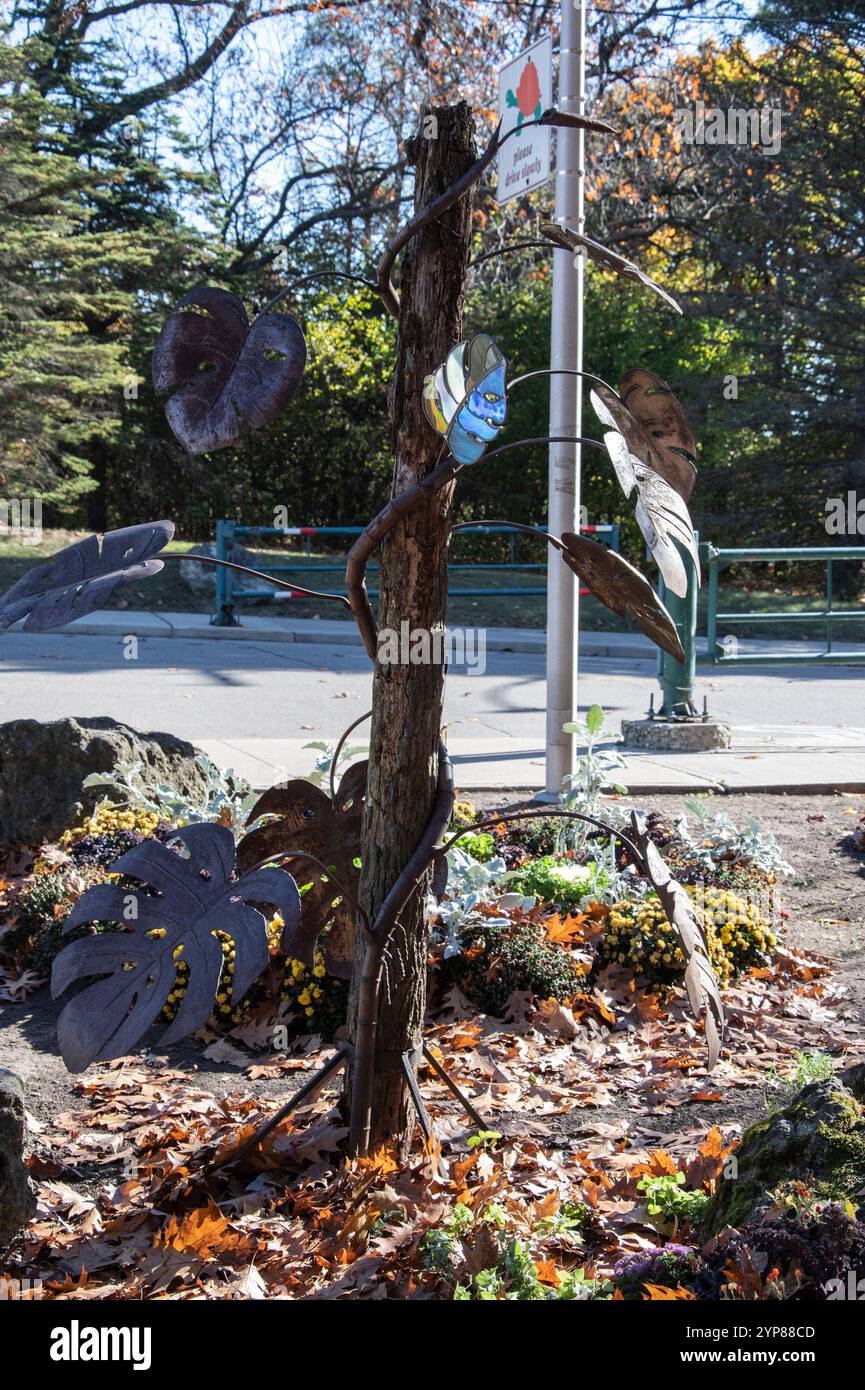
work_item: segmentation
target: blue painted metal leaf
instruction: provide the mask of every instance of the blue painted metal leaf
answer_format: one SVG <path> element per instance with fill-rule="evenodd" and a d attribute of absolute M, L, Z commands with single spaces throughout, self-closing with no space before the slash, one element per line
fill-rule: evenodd
<path fill-rule="evenodd" d="M 274 313 L 260 315 L 250 327 L 243 302 L 235 295 L 214 287 L 198 287 L 185 296 L 164 324 L 152 356 L 152 378 L 157 391 L 174 391 L 166 406 L 166 417 L 175 435 L 190 454 L 200 454 L 236 443 L 244 434 L 267 425 L 288 405 L 301 381 L 306 363 L 306 344 L 300 325 L 291 316 Z"/>
<path fill-rule="evenodd" d="M 67 1003 L 58 1020 L 58 1042 L 67 1069 L 78 1072 L 95 1060 L 106 1060 L 127 1054 L 157 1019 L 177 981 L 179 962 L 189 970 L 185 992 L 176 1015 L 159 1041 L 167 1045 L 184 1037 L 206 1022 L 212 1011 L 223 965 L 220 933 L 231 938 L 235 953 L 232 1001 L 237 1004 L 268 964 L 266 921 L 253 904 L 273 905 L 288 925 L 298 923 L 301 896 L 291 875 L 272 865 L 234 879 L 235 851 L 233 833 L 220 825 L 198 824 L 177 831 L 180 852 L 154 839 L 146 839 L 111 865 L 111 872 L 136 879 L 144 886 L 138 890 L 113 883 L 96 885 L 80 897 L 65 925 L 66 932 L 85 923 L 114 921 L 131 929 L 94 935 L 71 942 L 55 959 L 51 985 L 55 997 L 85 978 L 92 981 Z"/>
<path fill-rule="evenodd" d="M 68 547 L 28 572 L 0 598 L 0 630 L 5 630 L 25 616 L 24 631 L 43 631 L 56 628 L 105 606 L 119 586 L 156 574 L 163 568 L 163 561 L 151 558 L 168 543 L 174 532 L 173 522 L 163 520 L 104 533 L 101 548 L 97 536 L 93 535 Z"/>

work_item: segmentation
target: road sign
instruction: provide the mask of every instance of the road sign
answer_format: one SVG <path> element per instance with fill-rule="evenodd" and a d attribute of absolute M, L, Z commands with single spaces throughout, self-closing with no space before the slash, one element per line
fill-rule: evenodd
<path fill-rule="evenodd" d="M 552 80 L 552 39 L 548 36 L 527 49 L 499 70 L 499 114 L 502 119 L 502 134 L 538 119 L 542 112 L 553 105 Z M 550 126 L 529 125 L 521 139 L 519 135 L 512 136 L 498 156 L 498 172 L 497 201 L 501 203 L 545 184 L 550 176 Z"/>

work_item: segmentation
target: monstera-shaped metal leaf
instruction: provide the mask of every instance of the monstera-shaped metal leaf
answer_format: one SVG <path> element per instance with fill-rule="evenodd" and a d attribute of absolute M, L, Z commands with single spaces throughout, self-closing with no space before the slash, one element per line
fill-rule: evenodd
<path fill-rule="evenodd" d="M 25 631 L 44 631 L 58 627 L 106 606 L 118 587 L 157 573 L 163 568 L 163 562 L 152 557 L 167 544 L 174 532 L 173 522 L 163 521 L 128 527 L 105 533 L 101 546 L 95 534 L 64 549 L 23 576 L 0 599 L 0 630 L 5 630 L 26 615 Z"/>
<path fill-rule="evenodd" d="M 175 986 L 181 964 L 189 974 L 177 1014 L 160 1040 L 166 1044 L 179 1040 L 206 1022 L 212 1011 L 224 960 L 219 936 L 230 936 L 234 950 L 233 1001 L 238 1003 L 269 961 L 265 917 L 250 903 L 265 903 L 277 908 L 286 924 L 296 923 L 301 908 L 297 887 L 289 874 L 273 865 L 235 880 L 234 836 L 225 826 L 198 823 L 177 832 L 180 852 L 152 838 L 132 848 L 111 866 L 111 872 L 130 877 L 147 886 L 137 890 L 114 883 L 96 885 L 79 898 L 64 928 L 65 933 L 84 923 L 114 921 L 131 929 L 86 936 L 69 944 L 56 958 L 52 974 L 52 995 L 63 994 L 75 981 L 101 976 L 74 996 L 63 1010 L 58 1021 L 58 1042 L 68 1070 L 81 1071 L 93 1060 L 106 1060 L 127 1054 L 158 1017 Z"/>
<path fill-rule="evenodd" d="M 637 488 L 635 516 L 648 546 L 660 569 L 666 584 L 676 595 L 686 597 L 689 577 L 675 542 L 679 543 L 693 559 L 699 584 L 700 570 L 696 539 L 686 503 L 678 491 L 667 482 L 657 469 L 657 454 L 651 438 L 635 419 L 616 393 L 606 386 L 599 386 L 589 394 L 598 418 L 608 427 L 604 441 L 624 493 L 628 497 Z"/>
<path fill-rule="evenodd" d="M 642 858 L 649 878 L 667 917 L 677 936 L 686 964 L 684 980 L 692 1011 L 697 1018 L 703 1018 L 709 1054 L 709 1067 L 713 1068 L 720 1055 L 725 1029 L 725 1015 L 719 986 L 710 961 L 706 934 L 687 892 L 671 875 L 668 867 L 652 841 L 645 826 L 632 813 L 632 828 L 633 838 Z"/>
<path fill-rule="evenodd" d="M 643 633 L 678 661 L 684 662 L 684 653 L 674 621 L 646 578 L 623 557 L 606 547 L 573 533 L 565 532 L 561 538 L 566 549 L 562 556 L 566 564 L 590 588 L 593 595 L 619 617 L 631 617 Z"/>
<path fill-rule="evenodd" d="M 278 817 L 250 832 L 238 845 L 238 863 L 243 870 L 278 855 L 302 888 L 300 921 L 285 925 L 280 948 L 287 954 L 312 966 L 317 939 L 324 932 L 325 965 L 331 975 L 345 979 L 351 975 L 355 946 L 355 899 L 360 875 L 356 862 L 360 852 L 361 823 L 369 763 L 365 760 L 350 767 L 340 781 L 333 801 L 325 792 L 300 778 L 267 790 L 252 809 L 247 824 L 269 814 Z"/>
<path fill-rule="evenodd" d="M 276 313 L 260 315 L 250 327 L 244 305 L 236 295 L 211 287 L 198 287 L 185 296 L 166 321 L 155 346 L 151 367 L 155 389 L 174 392 L 166 407 L 166 417 L 176 437 L 190 454 L 198 454 L 234 444 L 245 434 L 269 424 L 291 401 L 303 376 L 307 350 L 302 330 L 294 318 Z"/>
<path fill-rule="evenodd" d="M 681 315 L 682 310 L 679 304 L 664 288 L 628 259 L 593 239 L 552 222 L 542 222 L 539 231 L 547 239 L 559 247 L 572 253 L 581 252 L 596 264 L 624 278 L 633 280 L 652 290 Z"/>

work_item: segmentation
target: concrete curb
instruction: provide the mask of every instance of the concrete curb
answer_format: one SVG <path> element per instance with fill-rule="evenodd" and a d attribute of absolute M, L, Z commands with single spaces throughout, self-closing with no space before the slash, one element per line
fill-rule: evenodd
<path fill-rule="evenodd" d="M 67 636 L 96 636 L 176 639 L 361 646 L 360 635 L 353 622 L 277 619 L 269 620 L 253 616 L 245 618 L 242 626 L 222 628 L 209 624 L 202 614 L 160 614 L 111 610 L 96 617 L 76 620 L 57 634 Z M 580 635 L 580 654 L 585 657 L 629 659 L 649 662 L 655 660 L 655 650 L 650 642 L 639 634 L 595 633 L 587 632 Z M 543 630 L 486 628 L 486 651 L 507 653 L 542 654 L 546 651 L 546 634 Z"/>

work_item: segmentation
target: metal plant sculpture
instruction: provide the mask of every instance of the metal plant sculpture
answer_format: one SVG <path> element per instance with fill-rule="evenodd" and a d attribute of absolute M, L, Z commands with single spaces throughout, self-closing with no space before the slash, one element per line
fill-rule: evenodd
<path fill-rule="evenodd" d="M 222 825 L 196 824 L 177 831 L 170 846 L 148 837 L 111 865 L 110 872 L 140 882 L 140 889 L 113 883 L 95 885 L 78 899 L 63 929 L 68 932 L 87 922 L 122 923 L 128 930 L 86 937 L 72 942 L 56 957 L 52 975 L 52 994 L 61 995 L 76 981 L 101 976 L 69 1000 L 58 1020 L 58 1041 L 68 1069 L 78 1072 L 95 1059 L 106 1060 L 127 1054 L 163 1011 L 180 973 L 188 973 L 188 983 L 176 1016 L 161 1039 L 166 1044 L 183 1038 L 205 1023 L 211 1015 L 223 965 L 220 937 L 230 937 L 235 951 L 234 998 L 237 1003 L 268 966 L 268 947 L 265 918 L 252 904 L 266 903 L 278 909 L 288 930 L 295 929 L 300 912 L 300 895 L 292 876 L 272 864 L 236 876 L 234 834 Z"/>
<path fill-rule="evenodd" d="M 97 886 L 83 895 L 66 924 L 67 932 L 84 922 L 114 920 L 130 930 L 72 942 L 56 959 L 52 984 L 58 994 L 80 980 L 97 978 L 65 1005 L 59 1028 L 61 1050 L 71 1069 L 130 1050 L 160 1014 L 181 970 L 188 972 L 188 989 L 163 1041 L 178 1040 L 207 1020 L 218 985 L 223 934 L 233 939 L 236 955 L 234 998 L 238 1000 L 268 962 L 264 918 L 255 904 L 270 904 L 282 913 L 282 948 L 310 964 L 322 935 L 328 970 L 343 978 L 351 973 L 357 931 L 363 938 L 353 1039 L 236 1153 L 245 1152 L 343 1065 L 352 1073 L 350 1144 L 354 1152 L 365 1152 L 369 1140 L 374 1076 L 379 1066 L 393 1068 L 394 1058 L 377 1053 L 376 1030 L 382 990 L 398 983 L 404 970 L 402 912 L 429 876 L 440 895 L 446 875 L 446 850 L 462 836 L 495 823 L 544 814 L 582 821 L 621 845 L 657 893 L 686 959 L 686 987 L 693 1012 L 703 1019 L 712 1066 L 723 1043 L 724 1014 L 703 925 L 636 818 L 630 835 L 590 816 L 558 810 L 522 812 L 480 821 L 445 840 L 455 798 L 451 765 L 442 743 L 433 805 L 421 838 L 370 921 L 360 905 L 358 868 L 368 765 L 353 765 L 328 795 L 300 780 L 265 791 L 250 819 L 269 817 L 235 845 L 228 829 L 200 825 L 180 831 L 168 847 L 148 840 L 118 860 L 111 871 L 143 885 L 131 892 L 119 884 Z M 299 284 L 331 275 L 317 271 L 288 286 L 250 324 L 238 297 L 206 286 L 191 291 L 168 319 L 153 353 L 155 387 L 173 393 L 165 410 L 172 430 L 191 454 L 221 447 L 268 423 L 290 402 L 302 377 L 307 350 L 297 320 L 271 310 Z M 423 413 L 442 441 L 436 466 L 390 499 L 351 548 L 346 567 L 346 594 L 314 594 L 349 606 L 373 663 L 378 657 L 378 632 L 365 584 L 366 563 L 395 526 L 455 480 L 461 471 L 513 449 L 552 441 L 545 435 L 489 448 L 507 419 L 508 395 L 526 380 L 551 373 L 535 370 L 507 384 L 505 355 L 487 333 L 456 344 L 423 386 Z M 683 596 L 688 577 L 679 546 L 698 563 L 687 503 L 696 474 L 696 444 L 687 418 L 667 386 L 650 372 L 635 369 L 624 375 L 618 392 L 589 373 L 568 372 L 594 384 L 590 397 L 607 433 L 581 443 L 608 452 L 626 496 L 637 489 L 636 517 L 669 588 Z M 0 624 L 7 627 L 24 616 L 29 629 L 54 628 L 107 602 L 118 585 L 154 573 L 162 566 L 153 556 L 171 538 L 171 522 L 116 531 L 72 546 L 19 582 L 0 602 Z M 683 654 L 676 625 L 645 577 L 622 557 L 574 533 L 545 538 L 612 613 L 631 616 L 643 632 L 680 661 Z M 398 316 L 400 303 L 391 277 L 398 255 L 419 233 L 469 194 L 504 142 L 498 128 L 481 158 L 411 219 L 388 245 L 374 278 L 331 273 L 377 290 L 387 311 Z M 545 242 L 519 241 L 477 259 L 552 243 L 646 286 L 678 310 L 668 293 L 625 258 L 556 223 L 541 226 Z M 423 1043 L 396 1058 L 426 1134 L 430 1128 L 415 1075 L 420 1054 L 459 1098 L 475 1124 L 483 1122 Z M 601 134 L 612 131 L 605 123 L 552 110 L 542 113 L 537 124 L 578 125 Z"/>
<path fill-rule="evenodd" d="M 272 421 L 290 402 L 302 379 L 306 361 L 306 342 L 297 320 L 281 314 L 260 315 L 250 329 L 244 304 L 236 295 L 216 288 L 199 287 L 185 296 L 167 320 L 157 340 L 152 359 L 153 384 L 158 392 L 174 392 L 166 405 L 166 416 L 176 437 L 192 455 L 235 444 L 244 433 L 259 429 Z"/>
<path fill-rule="evenodd" d="M 25 617 L 24 630 L 45 632 L 102 608 L 121 586 L 150 576 L 162 570 L 164 561 L 151 558 L 166 545 L 175 531 L 171 521 L 158 522 L 124 528 L 104 534 L 101 547 L 97 536 L 90 536 L 63 550 L 22 577 L 0 599 L 0 629 L 6 629 Z"/>

